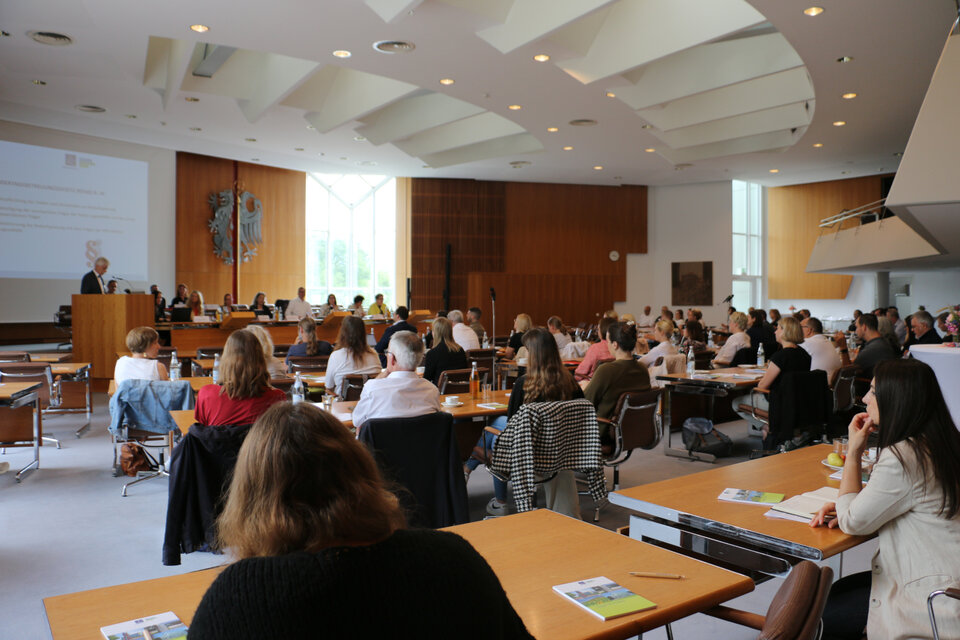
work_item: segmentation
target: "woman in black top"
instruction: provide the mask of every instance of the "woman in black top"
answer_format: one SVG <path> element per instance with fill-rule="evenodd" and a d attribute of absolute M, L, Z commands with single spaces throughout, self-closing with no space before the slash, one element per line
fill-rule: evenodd
<path fill-rule="evenodd" d="M 428 380 L 438 386 L 441 373 L 448 370 L 463 369 L 470 367 L 464 351 L 452 338 L 452 325 L 446 317 L 438 317 L 432 324 L 431 330 L 435 345 L 426 354 L 424 362 L 424 379 Z"/>
<path fill-rule="evenodd" d="M 748 313 L 748 328 L 746 332 L 750 338 L 752 347 L 755 353 L 758 351 L 759 345 L 763 344 L 765 357 L 769 359 L 779 348 L 778 340 L 775 333 L 775 329 L 771 325 L 767 324 L 766 317 L 766 313 L 761 309 L 754 309 Z"/>
<path fill-rule="evenodd" d="M 204 596 L 194 616 L 188 637 L 206 640 L 237 640 L 271 638 L 371 638 L 410 634 L 425 638 L 459 637 L 485 639 L 532 638 L 508 600 L 493 570 L 465 539 L 446 531 L 408 530 L 397 498 L 385 488 L 373 458 L 337 419 L 309 404 L 277 403 L 257 420 L 240 449 L 223 512 L 217 521 L 218 541 L 238 560 L 219 575 Z"/>
<path fill-rule="evenodd" d="M 509 360 L 514 358 L 517 352 L 523 344 L 523 335 L 533 327 L 532 319 L 528 314 L 522 313 L 516 317 L 514 325 L 514 331 L 509 340 L 507 348 L 506 346 L 504 357 Z"/>
<path fill-rule="evenodd" d="M 259 315 L 265 315 L 269 317 L 273 317 L 266 305 L 265 298 L 265 292 L 260 291 L 256 295 L 249 309 Z"/>

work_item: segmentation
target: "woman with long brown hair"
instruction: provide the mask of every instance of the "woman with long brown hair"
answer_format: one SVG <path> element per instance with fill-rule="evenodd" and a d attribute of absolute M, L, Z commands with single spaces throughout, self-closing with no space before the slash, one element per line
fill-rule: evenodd
<path fill-rule="evenodd" d="M 316 322 L 311 316 L 305 316 L 298 321 L 298 333 L 297 342 L 291 346 L 288 352 L 285 364 L 290 367 L 290 357 L 317 356 L 329 356 L 332 352 L 332 347 L 329 342 L 322 340 L 318 340 L 316 333 Z"/>
<path fill-rule="evenodd" d="M 547 322 L 547 328 L 557 342 L 558 350 L 561 350 L 572 342 L 572 339 L 567 328 L 559 316 L 551 316 Z"/>
<path fill-rule="evenodd" d="M 451 322 L 447 318 L 439 317 L 432 322 L 431 331 L 433 338 L 433 346 L 426 354 L 424 361 L 424 379 L 429 380 L 437 386 L 441 373 L 448 370 L 463 369 L 470 367 L 462 347 L 454 341 Z"/>
<path fill-rule="evenodd" d="M 400 629 L 416 630 L 418 638 L 449 637 L 456 628 L 465 637 L 498 639 L 531 637 L 509 602 L 494 572 L 468 542 L 453 533 L 422 529 L 408 530 L 396 497 L 385 488 L 373 458 L 334 417 L 309 405 L 284 403 L 271 408 L 254 425 L 240 450 L 224 510 L 218 520 L 219 547 L 228 549 L 238 560 L 219 575 L 202 599 L 191 624 L 190 636 L 207 640 L 324 637 L 388 637 Z M 481 615 L 476 615 L 478 602 L 483 603 Z"/>
<path fill-rule="evenodd" d="M 547 329 L 537 328 L 526 331 L 523 336 L 523 345 L 528 350 L 528 363 L 525 375 L 518 377 L 510 395 L 507 416 L 498 418 L 491 425 L 502 430 L 510 419 L 524 403 L 540 402 L 565 401 L 584 397 L 583 391 L 570 372 L 563 364 L 554 337 Z M 494 496 L 487 505 L 487 513 L 494 516 L 507 515 L 506 496 L 506 483 L 494 477 Z M 489 450 L 493 448 L 496 437 L 486 431 L 477 446 Z M 465 465 L 465 473 L 467 477 L 479 464 L 478 460 L 471 458 Z"/>
<path fill-rule="evenodd" d="M 251 424 L 271 405 L 285 399 L 285 393 L 270 386 L 270 377 L 261 345 L 254 334 L 246 330 L 236 330 L 227 339 L 221 359 L 219 373 L 220 383 L 203 386 L 198 393 L 194 419 L 200 424 L 216 426 Z"/>
<path fill-rule="evenodd" d="M 368 345 L 364 322 L 361 318 L 354 316 L 344 318 L 340 329 L 334 351 L 330 356 L 326 370 L 325 387 L 329 392 L 338 393 L 344 376 L 352 374 L 364 374 L 377 375 L 381 370 L 379 358 L 375 351 Z"/>

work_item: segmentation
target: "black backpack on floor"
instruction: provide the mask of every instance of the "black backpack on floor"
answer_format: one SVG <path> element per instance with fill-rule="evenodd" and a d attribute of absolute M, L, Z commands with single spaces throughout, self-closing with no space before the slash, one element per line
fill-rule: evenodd
<path fill-rule="evenodd" d="M 714 428 L 712 421 L 706 418 L 689 418 L 684 421 L 682 428 L 682 440 L 688 451 L 711 454 L 718 458 L 732 455 L 733 443 L 730 437 Z"/>

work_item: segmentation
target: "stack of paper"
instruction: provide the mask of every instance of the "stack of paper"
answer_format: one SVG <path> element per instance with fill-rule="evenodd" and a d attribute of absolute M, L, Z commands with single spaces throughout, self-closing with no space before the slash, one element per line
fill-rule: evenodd
<path fill-rule="evenodd" d="M 823 487 L 817 490 L 792 497 L 776 505 L 769 511 L 765 513 L 766 516 L 808 523 L 820 509 L 824 505 L 830 502 L 836 502 L 838 498 L 838 488 Z"/>

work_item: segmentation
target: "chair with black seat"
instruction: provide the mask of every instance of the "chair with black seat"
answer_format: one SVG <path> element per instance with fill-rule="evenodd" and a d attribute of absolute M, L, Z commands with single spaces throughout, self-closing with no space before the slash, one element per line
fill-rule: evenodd
<path fill-rule="evenodd" d="M 196 359 L 214 359 L 217 355 L 222 356 L 224 348 L 223 346 L 204 346 L 196 348 Z"/>
<path fill-rule="evenodd" d="M 280 359 L 285 359 L 287 355 L 292 344 L 286 343 L 288 344 L 274 344 L 274 351 L 273 355 Z"/>
<path fill-rule="evenodd" d="M 635 449 L 651 449 L 657 446 L 663 435 L 663 429 L 659 405 L 661 389 L 652 389 L 646 391 L 628 392 L 621 395 L 610 419 L 598 418 L 598 423 L 605 423 L 609 425 L 614 444 L 610 453 L 604 452 L 603 465 L 613 468 L 613 489 L 619 491 L 619 465 L 627 460 Z"/>
<path fill-rule="evenodd" d="M 442 372 L 438 381 L 437 386 L 441 395 L 448 394 L 465 394 L 470 392 L 469 381 L 472 369 L 453 369 Z M 487 383 L 490 370 L 478 368 L 478 375 L 481 385 Z"/>
<path fill-rule="evenodd" d="M 705 350 L 703 351 L 694 352 L 695 362 L 695 368 L 699 370 L 711 369 L 711 362 L 715 355 L 714 351 Z"/>
<path fill-rule="evenodd" d="M 742 348 L 737 350 L 730 364 L 725 366 L 733 367 L 741 365 L 746 365 L 755 364 L 757 360 L 756 351 L 750 348 Z"/>
<path fill-rule="evenodd" d="M 813 429 L 812 433 L 816 436 L 821 436 L 830 417 L 833 405 L 833 396 L 828 386 L 826 372 L 821 370 L 796 372 L 785 372 L 780 374 L 781 378 L 774 391 L 754 389 L 751 393 L 751 414 L 754 419 L 769 426 L 768 436 L 763 442 L 763 451 L 772 451 L 785 443 L 791 444 L 787 449 L 811 442 L 813 438 L 809 436 L 798 442 L 790 441 L 797 429 Z M 756 400 L 757 394 L 768 393 L 769 410 L 765 411 L 757 407 Z"/>
<path fill-rule="evenodd" d="M 359 432 L 359 440 L 365 443 L 377 461 L 379 467 L 387 481 L 398 485 L 397 496 L 408 514 L 410 525 L 437 528 L 466 523 L 469 519 L 466 485 L 453 429 L 453 417 L 445 412 L 437 412 L 417 417 L 368 420 Z"/>
<path fill-rule="evenodd" d="M 703 611 L 707 615 L 758 630 L 758 640 L 774 638 L 781 640 L 814 640 L 822 634 L 822 615 L 831 586 L 833 573 L 829 567 L 820 567 L 810 561 L 804 560 L 795 565 L 773 598 L 765 616 L 724 606 L 719 606 Z"/>
<path fill-rule="evenodd" d="M 840 368 L 836 373 L 831 389 L 833 402 L 831 419 L 828 431 L 830 435 L 837 435 L 846 434 L 846 428 L 853 415 L 863 409 L 857 402 L 856 391 L 855 387 L 858 373 L 860 368 L 855 365 Z"/>
<path fill-rule="evenodd" d="M 31 361 L 29 353 L 24 351 L 8 351 L 0 350 L 0 362 L 29 362 Z"/>
<path fill-rule="evenodd" d="M 289 303 L 289 299 L 276 299 L 274 305 L 274 311 L 276 315 L 276 309 L 280 308 L 281 313 L 282 311 L 285 317 L 286 309 Z M 277 315 L 274 316 L 276 319 Z"/>
<path fill-rule="evenodd" d="M 61 403 L 59 380 L 54 378 L 50 364 L 37 362 L 1 362 L 0 367 L 0 382 L 17 382 L 32 383 L 37 382 L 41 383 L 39 394 L 41 413 L 58 408 Z M 48 436 L 42 436 L 42 442 L 55 444 L 57 449 L 61 449 L 61 443 L 58 439 Z"/>
<path fill-rule="evenodd" d="M 470 349 L 465 351 L 468 364 L 472 366 L 475 362 L 479 370 L 485 370 L 491 372 L 496 372 L 496 350 L 493 348 L 485 349 Z M 496 376 L 492 375 L 488 382 L 493 384 L 495 389 L 497 385 Z"/>
<path fill-rule="evenodd" d="M 342 401 L 355 401 L 359 400 L 364 385 L 371 376 L 367 374 L 348 374 L 343 376 L 338 394 Z"/>
<path fill-rule="evenodd" d="M 72 346 L 72 305 L 60 305 L 58 310 L 54 315 L 54 327 L 66 335 L 70 339 L 66 342 L 58 344 L 57 348 L 58 352 L 64 346 Z"/>
<path fill-rule="evenodd" d="M 321 373 L 326 372 L 329 356 L 294 356 L 289 358 L 289 373 L 293 375 L 297 373 Z"/>

